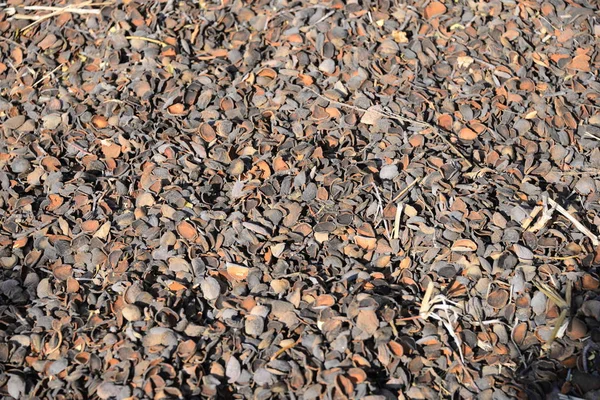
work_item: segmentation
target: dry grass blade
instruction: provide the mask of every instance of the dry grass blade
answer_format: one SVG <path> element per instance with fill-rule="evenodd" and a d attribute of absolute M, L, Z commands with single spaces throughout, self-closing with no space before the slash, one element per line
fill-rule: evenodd
<path fill-rule="evenodd" d="M 155 39 L 139 36 L 126 36 L 125 38 L 129 40 L 139 40 L 148 42 L 156 44 L 162 46 L 160 47 L 164 47 L 168 46 L 168 44 L 162 41 Z"/>
<path fill-rule="evenodd" d="M 434 284 L 433 281 L 430 281 L 427 288 L 421 303 L 419 314 L 423 319 L 427 319 L 429 316 L 431 312 L 431 308 L 432 304 L 430 304 L 434 288 Z"/>
<path fill-rule="evenodd" d="M 271 361 L 275 360 L 284 353 L 288 350 L 292 349 L 294 347 L 301 342 L 298 340 L 288 345 L 283 347 L 273 354 L 270 359 Z"/>
<path fill-rule="evenodd" d="M 444 306 L 446 317 L 446 321 L 442 320 L 442 322 L 454 340 L 457 346 L 461 361 L 464 365 L 464 357 L 462 351 L 462 343 L 455 331 L 448 310 L 448 308 L 445 302 L 445 299 L 442 298 L 442 302 Z"/>
<path fill-rule="evenodd" d="M 534 233 L 540 230 L 551 220 L 556 207 L 552 206 L 551 208 L 548 208 L 546 197 L 544 200 L 542 216 L 539 219 L 535 224 L 526 230 Z"/>
<path fill-rule="evenodd" d="M 396 211 L 393 230 L 392 233 L 393 239 L 398 239 L 399 237 L 399 233 L 400 223 L 402 212 L 404 207 L 404 203 L 398 202 L 397 206 Z"/>
<path fill-rule="evenodd" d="M 524 219 L 521 223 L 521 227 L 525 230 L 527 230 L 527 229 L 531 223 L 536 217 L 539 213 L 545 207 L 541 206 L 536 206 L 532 211 L 528 217 Z"/>
<path fill-rule="evenodd" d="M 542 282 L 534 282 L 534 285 L 541 291 L 560 308 L 564 309 L 568 307 L 568 303 L 564 300 L 556 290 L 546 284 Z"/>
<path fill-rule="evenodd" d="M 414 180 L 409 184 L 396 196 L 394 198 L 392 201 L 392 202 L 396 202 L 397 201 L 407 194 L 411 189 L 414 186 L 420 182 L 421 182 L 422 178 L 420 177 Z"/>
<path fill-rule="evenodd" d="M 558 400 L 586 400 L 580 397 L 577 397 L 569 395 L 558 393 L 557 396 Z"/>
<path fill-rule="evenodd" d="M 558 261 L 566 260 L 575 259 L 580 257 L 580 255 L 562 256 L 553 256 L 537 255 L 533 254 L 535 255 L 533 257 L 541 259 L 552 260 L 560 260 Z"/>
<path fill-rule="evenodd" d="M 45 6 L 25 6 L 21 9 L 28 11 L 62 11 L 65 7 Z M 69 13 L 84 14 L 100 14 L 101 11 L 97 9 L 90 9 L 76 8 L 77 5 L 71 5 L 69 9 Z M 106 5 L 111 3 L 91 3 L 87 6 L 91 6 Z M 17 10 L 13 7 L 11 7 L 11 12 L 15 12 Z M 84 6 L 84 2 L 78 5 L 80 6 Z"/>
<path fill-rule="evenodd" d="M 392 113 L 373 109 L 369 110 L 351 105 L 328 98 L 308 86 L 307 89 L 322 99 L 334 104 L 357 111 L 365 113 L 368 112 L 373 112 L 385 117 L 396 120 L 400 122 L 414 124 L 426 127 L 432 130 L 432 132 L 442 140 L 445 144 L 449 146 L 454 153 L 462 159 L 463 159 L 469 168 L 472 168 L 473 164 L 464 156 L 462 152 L 445 137 L 441 134 L 438 128 L 429 123 L 405 117 Z"/>
<path fill-rule="evenodd" d="M 101 7 L 112 3 L 107 2 L 97 3 L 90 1 L 85 1 L 81 3 L 72 5 L 68 5 L 64 7 L 42 6 L 28 6 L 24 7 L 24 10 L 29 11 L 51 11 L 50 13 L 38 16 L 39 15 L 30 15 L 16 14 L 16 8 L 12 7 L 6 8 L 5 11 L 16 19 L 24 19 L 35 20 L 24 28 L 23 28 L 22 32 L 26 32 L 42 22 L 53 17 L 66 13 L 71 13 L 83 15 L 95 14 L 96 15 L 100 14 L 101 10 L 92 8 L 84 8 L 86 7 L 99 6 Z"/>
<path fill-rule="evenodd" d="M 551 333 L 550 337 L 543 347 L 545 350 L 549 349 L 556 338 L 567 316 L 568 311 L 567 309 L 563 309 L 558 317 L 555 322 L 555 325 Z"/>
<path fill-rule="evenodd" d="M 419 315 L 423 320 L 427 320 L 429 318 L 434 318 L 442 323 L 456 343 L 461 361 L 464 365 L 464 358 L 461 346 L 462 342 L 454 330 L 453 323 L 449 313 L 450 309 L 455 317 L 457 314 L 457 307 L 446 304 L 447 301 L 453 304 L 457 304 L 450 301 L 443 295 L 438 295 L 433 298 L 434 285 L 433 281 L 429 282 L 429 283 L 422 300 Z M 445 314 L 445 319 L 432 312 L 436 309 L 443 310 Z M 439 303 L 443 303 L 440 306 Z"/>
<path fill-rule="evenodd" d="M 384 216 L 384 212 L 382 199 L 379 191 L 377 187 L 374 183 L 372 183 L 378 203 L 378 212 L 375 216 L 376 219 L 377 215 L 377 214 L 381 214 L 381 219 L 375 223 L 376 228 L 383 220 L 383 222 L 384 228 L 386 232 L 386 236 L 390 239 L 391 235 L 389 231 L 388 223 Z"/>
<path fill-rule="evenodd" d="M 548 197 L 548 202 L 559 212 L 573 223 L 574 226 L 581 232 L 590 238 L 594 246 L 598 246 L 600 243 L 597 236 L 595 235 L 587 228 L 580 222 L 576 219 L 564 208 L 557 203 L 552 199 Z"/>
<path fill-rule="evenodd" d="M 62 64 L 60 64 L 55 68 L 51 71 L 47 73 L 33 84 L 33 87 L 35 87 L 47 78 L 49 77 L 55 72 L 61 68 L 64 64 L 63 62 Z"/>

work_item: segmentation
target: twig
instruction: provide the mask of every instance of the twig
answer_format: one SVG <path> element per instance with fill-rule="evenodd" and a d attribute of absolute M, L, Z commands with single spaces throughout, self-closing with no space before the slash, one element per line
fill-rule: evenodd
<path fill-rule="evenodd" d="M 392 201 L 393 202 L 395 202 L 399 200 L 414 186 L 419 183 L 422 179 L 423 178 L 419 177 L 414 180 L 403 189 Z"/>
<path fill-rule="evenodd" d="M 564 176 L 572 176 L 589 174 L 590 175 L 598 175 L 600 174 L 600 170 L 595 170 L 589 169 L 591 170 L 577 171 L 569 171 L 559 172 Z"/>
<path fill-rule="evenodd" d="M 377 199 L 378 203 L 378 210 L 381 214 L 381 219 L 383 222 L 387 237 L 388 237 L 389 240 L 391 237 L 388 226 L 387 221 L 385 218 L 384 213 L 383 204 L 379 191 L 377 187 L 373 182 L 372 185 L 374 187 L 375 191 L 375 195 Z M 380 223 L 376 223 L 376 228 L 377 226 Z"/>
<path fill-rule="evenodd" d="M 296 345 L 300 343 L 301 339 L 299 339 L 297 340 L 291 344 L 283 347 L 276 352 L 272 355 L 270 360 L 273 361 L 279 357 L 280 355 L 296 346 Z"/>
<path fill-rule="evenodd" d="M 22 44 L 5 37 L 0 36 L 0 40 L 2 40 L 14 45 L 21 48 L 21 49 L 26 50 L 26 46 L 25 46 Z"/>
<path fill-rule="evenodd" d="M 162 47 L 164 47 L 168 46 L 168 44 L 162 41 L 155 39 L 139 36 L 125 36 L 126 39 L 131 40 L 138 40 L 145 41 L 159 45 Z"/>
<path fill-rule="evenodd" d="M 73 11 L 81 10 L 81 6 L 82 7 L 88 6 L 92 4 L 92 1 L 86 1 L 77 5 L 77 7 L 73 5 L 69 5 L 62 8 L 58 8 L 54 11 L 45 15 L 41 16 L 33 22 L 26 26 L 22 31 L 24 33 L 31 29 L 35 26 L 46 20 L 64 13 L 67 13 Z"/>
<path fill-rule="evenodd" d="M 452 338 L 455 340 L 462 364 L 464 365 L 464 357 L 462 351 L 462 342 L 456 333 L 452 324 L 448 310 L 446 306 L 445 300 L 446 299 L 442 298 L 442 302 L 445 307 L 444 311 L 445 311 L 447 322 L 445 322 L 442 318 L 441 320 L 443 324 L 449 332 Z"/>
<path fill-rule="evenodd" d="M 536 258 L 552 260 L 566 260 L 575 259 L 580 257 L 580 255 L 562 256 L 554 256 L 536 255 L 534 253 L 534 257 Z"/>
<path fill-rule="evenodd" d="M 600 243 L 597 236 L 592 233 L 592 232 L 576 219 L 564 208 L 557 203 L 552 199 L 548 197 L 548 202 L 559 212 L 573 223 L 573 224 L 580 232 L 584 234 L 590 238 L 594 246 L 598 246 Z"/>
<path fill-rule="evenodd" d="M 547 200 L 548 199 L 544 198 L 544 202 L 542 215 L 538 221 L 537 222 L 537 223 L 527 229 L 527 231 L 533 232 L 537 232 L 538 231 L 544 227 L 548 221 L 550 221 L 556 208 L 555 206 L 548 208 L 547 204 Z"/>
<path fill-rule="evenodd" d="M 493 70 L 497 69 L 496 68 L 496 66 L 481 59 L 473 57 L 471 57 L 473 60 Z"/>
<path fill-rule="evenodd" d="M 544 207 L 542 206 L 536 206 L 532 211 L 528 217 L 524 219 L 521 223 L 522 227 L 523 230 L 527 230 L 527 229 L 531 223 L 539 213 Z"/>
<path fill-rule="evenodd" d="M 395 322 L 409 321 L 414 320 L 421 319 L 423 318 L 419 315 L 416 316 L 406 317 L 398 319 L 395 320 Z"/>
<path fill-rule="evenodd" d="M 326 14 L 317 21 L 314 23 L 308 26 L 308 27 L 312 27 L 322 22 L 328 18 L 336 12 L 336 10 L 333 10 Z"/>
<path fill-rule="evenodd" d="M 589 132 L 587 132 L 583 135 L 585 136 L 593 138 L 593 139 L 600 140 L 600 137 L 593 134 Z"/>
<path fill-rule="evenodd" d="M 560 308 L 564 309 L 568 308 L 568 304 L 566 300 L 562 298 L 562 296 L 554 289 L 546 284 L 542 282 L 534 282 L 534 285 Z"/>
<path fill-rule="evenodd" d="M 59 69 L 65 64 L 63 63 L 62 63 L 59 65 L 51 71 L 47 73 L 33 84 L 33 87 L 35 87 L 44 80 L 55 72 Z"/>
<path fill-rule="evenodd" d="M 77 5 L 73 5 L 65 7 L 43 6 L 28 6 L 20 7 L 24 10 L 29 11 L 55 11 L 64 12 L 63 10 L 68 7 L 69 13 L 82 14 L 99 14 L 102 12 L 97 9 L 90 9 L 76 8 L 76 6 L 82 6 L 105 5 L 110 3 L 95 3 L 85 2 L 90 4 L 81 3 Z M 11 7 L 4 10 L 10 14 L 16 11 L 15 7 Z M 16 14 L 15 17 L 20 14 Z M 41 17 L 40 15 L 36 17 Z"/>
<path fill-rule="evenodd" d="M 543 345 L 544 349 L 550 349 L 551 346 L 553 342 L 556 338 L 558 333 L 564 322 L 567 316 L 568 311 L 567 309 L 563 309 L 555 322 L 555 325 L 552 331 L 549 340 Z"/>
<path fill-rule="evenodd" d="M 392 238 L 394 239 L 398 239 L 399 237 L 399 228 L 402 212 L 404 207 L 404 203 L 398 202 L 397 205 L 395 217 L 394 225 L 392 233 Z"/>
<path fill-rule="evenodd" d="M 394 119 L 401 122 L 414 124 L 423 126 L 431 129 L 435 135 L 439 137 L 443 142 L 451 148 L 454 153 L 464 160 L 470 169 L 473 165 L 447 138 L 442 135 L 436 127 L 429 123 L 409 118 L 392 113 L 374 109 L 369 110 L 330 99 L 311 88 L 307 87 L 306 89 L 312 92 L 320 98 L 333 104 L 336 104 L 340 106 L 364 113 L 369 112 L 373 112 L 388 118 Z"/>

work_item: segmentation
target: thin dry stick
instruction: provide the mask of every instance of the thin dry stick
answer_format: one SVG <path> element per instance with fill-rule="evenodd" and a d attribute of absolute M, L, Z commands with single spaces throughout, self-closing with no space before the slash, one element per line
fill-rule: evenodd
<path fill-rule="evenodd" d="M 307 86 L 307 89 L 316 95 L 320 98 L 333 104 L 336 104 L 340 106 L 364 113 L 369 112 L 373 112 L 388 118 L 394 119 L 401 122 L 420 125 L 431 129 L 435 135 L 439 137 L 443 142 L 451 148 L 454 153 L 464 160 L 470 169 L 473 165 L 447 138 L 442 135 L 436 127 L 426 122 L 412 119 L 395 114 L 375 109 L 369 110 L 330 99 Z"/>
<path fill-rule="evenodd" d="M 392 233 L 393 239 L 398 239 L 399 237 L 399 227 L 402 213 L 404 206 L 404 204 L 398 201 L 395 217 L 394 225 Z"/>
<path fill-rule="evenodd" d="M 566 300 L 564 300 L 560 294 L 553 288 L 542 282 L 534 282 L 534 285 L 547 297 L 556 304 L 559 308 L 564 309 L 568 308 L 568 304 Z"/>
<path fill-rule="evenodd" d="M 452 324 L 452 322 L 447 308 L 446 307 L 445 299 L 443 298 L 442 297 L 442 302 L 445 308 L 446 319 L 447 321 L 446 323 L 442 318 L 441 320 L 443 324 L 449 332 L 451 336 L 455 341 L 460 357 L 462 363 L 464 364 L 464 357 L 462 351 L 462 342 L 456 333 Z"/>
<path fill-rule="evenodd" d="M 564 322 L 567 316 L 568 311 L 567 309 L 563 309 L 555 322 L 555 325 L 548 340 L 544 345 L 543 348 L 547 349 L 551 349 L 550 348 L 553 342 L 556 338 L 558 333 Z"/>
<path fill-rule="evenodd" d="M 403 189 L 392 201 L 393 202 L 395 202 L 399 200 L 405 195 L 407 194 L 410 189 L 421 181 L 423 179 L 420 177 L 414 180 Z"/>
<path fill-rule="evenodd" d="M 433 281 L 430 281 L 427 288 L 425 293 L 421 302 L 421 306 L 419 312 L 419 316 L 424 319 L 426 319 L 429 317 L 431 310 L 431 306 L 430 301 L 433 294 L 434 286 L 434 285 Z"/>
<path fill-rule="evenodd" d="M 561 172 L 561 175 L 566 176 L 573 176 L 589 174 L 590 175 L 598 175 L 600 174 L 600 170 L 593 170 L 589 169 L 591 170 L 575 171 L 569 171 Z"/>
<path fill-rule="evenodd" d="M 34 87 L 35 87 L 44 80 L 48 77 L 50 76 L 64 65 L 64 63 L 62 63 L 59 65 L 51 71 L 46 74 L 41 78 L 34 83 L 33 86 Z"/>
<path fill-rule="evenodd" d="M 288 350 L 292 349 L 294 347 L 301 342 L 301 339 L 298 339 L 298 340 L 289 345 L 283 347 L 276 352 L 271 356 L 271 361 L 275 360 L 276 359 L 282 354 Z"/>
<path fill-rule="evenodd" d="M 383 205 L 381 197 L 379 191 L 377 187 L 373 182 L 372 185 L 373 186 L 375 190 L 375 194 L 378 202 L 378 210 L 380 214 L 381 212 L 381 219 L 380 221 L 376 223 L 376 227 L 378 226 L 381 221 L 383 221 L 384 226 L 388 239 L 392 238 L 391 237 L 388 226 L 387 220 L 385 219 Z"/>
<path fill-rule="evenodd" d="M 600 137 L 593 134 L 589 132 L 586 132 L 584 136 L 590 137 L 597 140 L 600 140 Z"/>
<path fill-rule="evenodd" d="M 31 29 L 45 20 L 64 13 L 71 12 L 68 10 L 76 10 L 89 5 L 93 2 L 90 1 L 86 1 L 77 5 L 78 6 L 71 5 L 58 9 L 48 14 L 41 16 L 33 22 L 26 26 L 21 32 L 26 32 Z"/>
<path fill-rule="evenodd" d="M 527 230 L 527 229 L 531 223 L 536 217 L 543 208 L 543 206 L 536 206 L 532 211 L 529 216 L 522 221 L 521 226 L 522 224 L 522 229 Z"/>
<path fill-rule="evenodd" d="M 542 215 L 536 223 L 532 226 L 527 229 L 528 231 L 532 232 L 536 232 L 543 228 L 546 224 L 549 220 L 550 221 L 556 208 L 554 206 L 550 208 L 547 207 L 547 203 L 545 200 L 544 203 Z"/>
<path fill-rule="evenodd" d="M 12 44 L 25 50 L 27 48 L 23 44 L 16 42 L 8 38 L 0 36 L 0 40 L 5 41 Z"/>
<path fill-rule="evenodd" d="M 574 226 L 591 239 L 593 245 L 597 247 L 600 243 L 597 236 L 592 233 L 592 232 L 576 219 L 565 209 L 557 203 L 552 199 L 548 197 L 548 202 L 559 212 L 573 223 Z"/>
<path fill-rule="evenodd" d="M 553 260 L 566 260 L 575 259 L 580 257 L 580 255 L 562 256 L 553 256 L 537 255 L 533 254 L 535 258 Z"/>
<path fill-rule="evenodd" d="M 162 41 L 155 39 L 139 36 L 125 36 L 126 39 L 131 40 L 138 40 L 145 41 L 159 45 L 162 47 L 164 47 L 168 46 L 168 44 Z"/>
<path fill-rule="evenodd" d="M 86 4 L 82 3 L 78 5 L 73 5 L 67 6 L 69 9 L 68 13 L 83 14 L 100 14 L 101 11 L 97 9 L 88 9 L 76 8 L 76 6 L 85 6 Z M 63 11 L 66 7 L 42 6 L 26 6 L 21 9 L 28 11 Z M 87 2 L 89 6 L 96 5 L 103 5 L 109 3 L 96 3 L 94 4 Z M 42 17 L 40 16 L 31 16 L 34 17 Z"/>

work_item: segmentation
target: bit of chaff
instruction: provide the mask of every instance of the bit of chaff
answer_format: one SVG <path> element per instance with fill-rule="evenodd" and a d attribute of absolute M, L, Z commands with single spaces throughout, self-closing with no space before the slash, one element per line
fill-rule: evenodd
<path fill-rule="evenodd" d="M 399 233 L 400 223 L 402 212 L 404 207 L 404 203 L 398 202 L 396 210 L 394 225 L 393 227 L 392 234 L 393 239 L 398 239 L 399 237 Z"/>
<path fill-rule="evenodd" d="M 472 168 L 473 164 L 467 159 L 461 151 L 448 140 L 445 136 L 441 134 L 438 128 L 431 124 L 426 122 L 401 116 L 394 113 L 388 112 L 381 110 L 371 109 L 369 110 L 334 100 L 327 97 L 321 94 L 309 87 L 305 88 L 320 98 L 329 102 L 346 108 L 365 113 L 370 112 L 376 113 L 384 117 L 396 120 L 400 122 L 418 125 L 428 128 L 446 144 L 450 147 L 451 150 L 465 162 L 468 168 Z"/>
<path fill-rule="evenodd" d="M 554 212 L 556 208 L 554 206 L 548 209 L 548 203 L 547 198 L 544 198 L 542 215 L 535 224 L 526 230 L 534 233 L 542 229 L 552 218 Z"/>
<path fill-rule="evenodd" d="M 543 349 L 548 350 L 556 338 L 563 335 L 559 333 L 565 324 L 568 314 L 571 302 L 572 286 L 572 282 L 568 279 L 566 290 L 566 300 L 553 288 L 542 282 L 534 282 L 534 285 L 552 301 L 557 306 L 562 310 L 559 316 L 555 321 L 555 325 L 547 342 L 544 344 Z"/>
<path fill-rule="evenodd" d="M 452 311 L 455 321 L 461 314 L 462 310 L 459 309 L 457 303 L 451 301 L 444 296 L 440 294 L 433 297 L 434 284 L 431 280 L 429 283 L 423 298 L 419 312 L 419 316 L 424 320 L 431 318 L 438 320 L 442 323 L 456 343 L 461 361 L 464 365 L 464 358 L 461 347 L 462 343 L 455 331 L 453 326 L 453 322 L 448 311 Z M 436 310 L 442 310 L 445 312 L 446 320 L 437 314 L 433 312 Z M 447 302 L 451 303 L 452 305 L 445 304 Z"/>
<path fill-rule="evenodd" d="M 26 6 L 21 8 L 27 11 L 50 11 L 49 13 L 42 15 L 34 15 L 18 14 L 16 13 L 17 9 L 14 7 L 5 8 L 4 11 L 15 19 L 20 19 L 33 20 L 33 22 L 23 28 L 22 32 L 24 33 L 46 20 L 65 13 L 70 13 L 84 15 L 98 15 L 101 13 L 101 9 L 97 8 L 84 8 L 89 7 L 97 6 L 101 7 L 106 5 L 113 4 L 110 2 L 103 2 L 95 3 L 91 1 L 85 1 L 78 4 L 68 5 L 64 7 L 44 6 Z"/>
<path fill-rule="evenodd" d="M 527 230 L 527 229 L 531 223 L 536 217 L 539 213 L 545 207 L 541 206 L 536 206 L 532 211 L 528 217 L 524 219 L 521 223 L 521 227 L 525 230 Z"/>
<path fill-rule="evenodd" d="M 537 282 L 537 280 L 534 284 L 542 293 L 556 304 L 559 308 L 563 309 L 568 307 L 567 301 L 563 299 L 561 295 L 553 288 L 542 282 Z"/>
<path fill-rule="evenodd" d="M 552 199 L 548 197 L 548 201 L 552 207 L 555 207 L 558 212 L 559 212 L 573 223 L 573 224 L 580 232 L 584 234 L 590 238 L 594 246 L 598 246 L 600 243 L 597 236 L 592 233 L 589 229 L 576 219 L 564 208 L 557 203 Z"/>
<path fill-rule="evenodd" d="M 394 198 L 391 202 L 395 202 L 399 200 L 410 191 L 412 187 L 419 183 L 422 179 L 423 178 L 419 177 L 414 180 L 409 184 L 396 196 Z"/>
<path fill-rule="evenodd" d="M 162 46 L 160 47 L 164 47 L 168 46 L 168 44 L 164 42 L 157 39 L 149 38 L 141 36 L 125 36 L 126 39 L 131 40 L 137 40 L 144 41 L 155 44 Z"/>

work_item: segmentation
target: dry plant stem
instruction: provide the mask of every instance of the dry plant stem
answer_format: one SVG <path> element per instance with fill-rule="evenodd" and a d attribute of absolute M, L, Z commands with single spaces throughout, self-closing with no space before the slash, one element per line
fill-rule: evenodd
<path fill-rule="evenodd" d="M 443 142 L 451 148 L 454 153 L 464 160 L 468 167 L 470 169 L 473 165 L 447 138 L 442 135 L 436 127 L 429 123 L 412 119 L 391 113 L 374 109 L 372 110 L 368 110 L 330 99 L 307 86 L 307 89 L 316 95 L 320 98 L 333 104 L 336 104 L 340 106 L 364 113 L 370 111 L 374 112 L 385 117 L 393 119 L 405 123 L 409 123 L 423 126 L 431 129 L 435 135 L 439 137 Z"/>
<path fill-rule="evenodd" d="M 420 317 L 424 319 L 427 319 L 430 313 L 431 309 L 430 301 L 433 293 L 434 288 L 434 284 L 433 281 L 430 281 L 427 288 L 421 303 L 421 306 L 419 312 Z"/>
<path fill-rule="evenodd" d="M 397 205 L 395 217 L 394 225 L 392 233 L 393 239 L 397 239 L 399 238 L 399 234 L 400 222 L 402 213 L 404 206 L 404 204 L 398 201 Z"/>
<path fill-rule="evenodd" d="M 138 40 L 145 41 L 159 45 L 162 47 L 164 47 L 168 46 L 168 44 L 159 40 L 145 37 L 139 36 L 125 36 L 126 39 L 131 40 Z"/>
<path fill-rule="evenodd" d="M 464 357 L 462 351 L 462 342 L 456 333 L 452 324 L 452 323 L 448 310 L 448 308 L 445 308 L 444 312 L 445 311 L 447 322 L 446 322 L 442 320 L 443 324 L 449 332 L 455 341 L 460 356 L 460 360 L 464 366 Z M 445 301 L 446 300 L 442 299 L 443 305 L 446 306 Z"/>
<path fill-rule="evenodd" d="M 0 40 L 5 41 L 14 45 L 24 50 L 27 48 L 23 45 L 8 38 L 0 36 Z"/>
<path fill-rule="evenodd" d="M 374 188 L 376 197 L 378 201 L 378 211 L 381 215 L 381 220 L 378 222 L 376 222 L 376 228 L 382 220 L 384 222 L 383 223 L 388 239 L 392 238 L 391 237 L 389 230 L 388 224 L 386 218 L 385 220 L 383 205 L 381 197 L 379 191 L 377 187 L 373 182 L 372 184 Z"/>
<path fill-rule="evenodd" d="M 564 309 L 568 307 L 567 301 L 563 299 L 561 295 L 553 288 L 542 282 L 534 282 L 534 285 L 541 291 L 560 308 Z"/>
<path fill-rule="evenodd" d="M 535 258 L 551 260 L 566 260 L 575 259 L 580 257 L 580 255 L 562 256 L 553 256 L 537 255 L 533 254 Z"/>
<path fill-rule="evenodd" d="M 287 346 L 285 346 L 280 349 L 275 353 L 273 355 L 271 358 L 271 362 L 272 361 L 276 359 L 282 354 L 288 350 L 292 349 L 294 347 L 298 344 L 299 344 L 301 340 L 300 339 Z"/>
<path fill-rule="evenodd" d="M 40 83 L 50 76 L 64 65 L 64 63 L 63 63 L 59 65 L 51 71 L 47 73 L 33 84 L 33 87 L 35 87 Z"/>
<path fill-rule="evenodd" d="M 543 347 L 546 349 L 550 349 L 551 346 L 553 342 L 556 338 L 558 332 L 562 326 L 567 316 L 568 311 L 567 309 L 563 309 L 560 314 L 555 323 L 555 325 L 551 333 L 549 340 L 545 343 Z"/>
<path fill-rule="evenodd" d="M 27 11 L 63 11 L 65 7 L 41 6 L 24 6 L 23 9 Z M 68 6 L 69 9 L 68 13 L 83 14 L 100 14 L 101 11 L 96 9 L 88 9 L 76 8 L 77 5 Z M 89 3 L 89 6 L 106 4 L 108 3 Z M 84 5 L 82 2 L 79 6 Z"/>
<path fill-rule="evenodd" d="M 573 223 L 574 226 L 581 232 L 590 238 L 594 246 L 598 246 L 600 242 L 599 241 L 597 236 L 592 233 L 592 232 L 576 219 L 565 209 L 557 203 L 552 199 L 548 197 L 548 202 L 559 212 Z"/>
<path fill-rule="evenodd" d="M 93 3 L 90 1 L 86 1 L 82 3 L 76 5 L 78 7 L 70 5 L 63 8 L 60 8 L 48 14 L 41 16 L 33 22 L 26 26 L 23 30 L 24 33 L 31 29 L 45 20 L 64 13 L 70 12 L 70 10 L 77 10 L 83 7 L 88 6 Z"/>
<path fill-rule="evenodd" d="M 395 202 L 399 200 L 405 195 L 407 194 L 410 189 L 421 181 L 423 179 L 420 177 L 418 178 L 417 178 L 412 182 L 405 187 L 397 196 L 392 199 L 392 202 Z"/>
<path fill-rule="evenodd" d="M 394 320 L 397 322 L 408 321 L 414 320 L 421 319 L 423 319 L 422 318 L 419 314 L 418 316 L 406 317 Z"/>
<path fill-rule="evenodd" d="M 521 225 L 524 230 L 528 230 L 527 229 L 531 223 L 536 217 L 543 208 L 543 206 L 536 206 L 532 211 L 529 216 L 522 221 Z"/>
<path fill-rule="evenodd" d="M 62 332 L 59 330 L 55 331 L 58 335 L 58 344 L 52 349 L 45 354 L 51 354 L 55 351 L 59 349 L 62 344 L 63 338 Z"/>
<path fill-rule="evenodd" d="M 527 231 L 534 232 L 534 233 L 540 230 L 551 220 L 556 207 L 554 207 L 548 208 L 547 205 L 546 200 L 544 203 L 542 215 L 536 223 L 532 226 L 527 229 Z"/>

